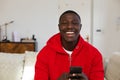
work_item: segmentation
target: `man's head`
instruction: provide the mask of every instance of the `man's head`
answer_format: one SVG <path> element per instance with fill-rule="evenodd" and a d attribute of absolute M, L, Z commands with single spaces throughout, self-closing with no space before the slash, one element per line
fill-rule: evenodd
<path fill-rule="evenodd" d="M 58 24 L 61 36 L 62 36 L 62 39 L 68 42 L 73 42 L 77 40 L 78 39 L 81 28 L 82 27 L 81 20 L 80 16 L 74 11 L 70 10 L 69 10 L 67 11 L 66 11 L 60 16 L 59 20 L 59 24 Z"/>

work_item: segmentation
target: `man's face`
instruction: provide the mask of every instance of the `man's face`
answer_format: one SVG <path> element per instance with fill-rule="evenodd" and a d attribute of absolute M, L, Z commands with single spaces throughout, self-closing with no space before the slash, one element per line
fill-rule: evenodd
<path fill-rule="evenodd" d="M 72 42 L 78 39 L 80 30 L 81 30 L 82 25 L 81 24 L 80 20 L 76 14 L 72 13 L 66 13 L 68 14 L 64 14 L 61 18 L 60 22 L 59 23 L 59 27 L 60 33 L 63 39 L 68 42 Z"/>

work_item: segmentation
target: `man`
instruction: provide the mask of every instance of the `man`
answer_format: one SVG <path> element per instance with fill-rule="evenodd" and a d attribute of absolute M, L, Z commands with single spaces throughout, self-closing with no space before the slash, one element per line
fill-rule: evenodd
<path fill-rule="evenodd" d="M 102 60 L 102 56 L 100 52 L 94 47 L 85 41 L 83 39 L 80 34 L 81 26 L 82 28 L 81 19 L 80 17 L 75 11 L 69 10 L 67 11 L 66 11 L 60 16 L 59 20 L 59 24 L 58 24 L 60 32 L 51 37 L 48 41 L 46 45 L 39 53 L 37 57 L 37 59 L 35 67 L 35 75 L 34 80 L 71 80 L 70 75 L 71 77 L 70 71 L 70 67 L 73 66 L 81 67 L 82 68 L 82 72 L 80 76 L 80 79 L 74 79 L 77 80 L 104 80 L 104 73 Z M 71 75 L 74 76 L 76 75 Z"/>

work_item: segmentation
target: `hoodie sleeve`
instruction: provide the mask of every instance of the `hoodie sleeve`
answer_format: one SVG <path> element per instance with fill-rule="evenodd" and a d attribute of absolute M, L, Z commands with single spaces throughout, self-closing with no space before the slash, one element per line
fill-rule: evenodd
<path fill-rule="evenodd" d="M 48 77 L 49 73 L 48 68 L 48 63 L 47 58 L 48 60 L 47 56 L 47 52 L 46 54 L 45 46 L 38 54 L 37 56 L 37 60 L 35 66 L 35 71 L 34 80 L 49 80 L 49 75 Z"/>
<path fill-rule="evenodd" d="M 90 78 L 89 80 L 104 80 L 104 73 L 103 62 L 101 53 L 100 53 L 97 51 L 95 56 L 94 57 L 92 61 L 91 67 Z"/>

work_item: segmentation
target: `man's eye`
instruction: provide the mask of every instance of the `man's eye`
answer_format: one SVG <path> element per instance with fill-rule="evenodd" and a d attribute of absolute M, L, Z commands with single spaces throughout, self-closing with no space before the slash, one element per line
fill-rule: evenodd
<path fill-rule="evenodd" d="M 73 25 L 79 25 L 79 23 L 75 22 L 73 22 Z"/>
<path fill-rule="evenodd" d="M 67 24 L 67 22 L 63 22 L 60 24 Z"/>
<path fill-rule="evenodd" d="M 69 23 L 61 23 L 61 25 L 67 25 Z"/>

